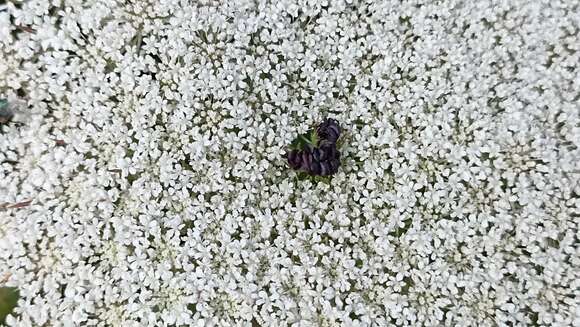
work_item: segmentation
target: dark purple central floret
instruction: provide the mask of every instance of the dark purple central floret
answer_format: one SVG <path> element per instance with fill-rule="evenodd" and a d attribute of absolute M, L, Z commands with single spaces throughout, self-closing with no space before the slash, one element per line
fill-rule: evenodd
<path fill-rule="evenodd" d="M 340 135 L 341 131 L 337 121 L 328 117 L 327 119 L 320 124 L 317 129 L 317 133 L 320 139 L 327 141 L 331 143 L 336 143 Z"/>
<path fill-rule="evenodd" d="M 299 169 L 301 166 L 301 154 L 299 150 L 291 150 L 288 154 L 288 162 L 291 168 L 294 169 Z"/>
<path fill-rule="evenodd" d="M 312 175 L 326 176 L 331 175 L 337 172 L 340 165 L 340 153 L 336 147 L 336 142 L 340 135 L 341 131 L 337 121 L 333 119 L 327 119 L 316 128 L 316 136 L 317 140 L 316 145 L 310 142 L 302 145 L 299 149 L 293 149 L 288 153 L 287 158 L 289 165 L 292 169 L 304 171 Z"/>

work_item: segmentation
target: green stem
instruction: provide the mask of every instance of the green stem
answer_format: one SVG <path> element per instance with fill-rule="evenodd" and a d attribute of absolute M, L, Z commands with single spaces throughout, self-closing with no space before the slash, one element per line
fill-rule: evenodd
<path fill-rule="evenodd" d="M 302 135 L 299 137 L 305 142 L 314 146 L 315 144 L 309 139 Z"/>

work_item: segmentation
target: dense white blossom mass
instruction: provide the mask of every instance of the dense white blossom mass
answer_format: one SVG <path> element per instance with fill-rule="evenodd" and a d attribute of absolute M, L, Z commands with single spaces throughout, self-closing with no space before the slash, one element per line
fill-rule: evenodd
<path fill-rule="evenodd" d="M 20 289 L 19 305 L 6 321 L 10 326 L 404 326 L 580 326 L 580 148 L 580 3 L 572 0 L 395 1 L 329 0 L 268 1 L 106 0 L 18 0 L 0 4 L 0 97 L 19 104 L 20 117 L 0 126 L 0 282 Z M 328 178 L 301 178 L 285 161 L 287 147 L 294 138 L 328 117 L 338 120 L 344 130 L 339 143 L 342 163 L 338 173 Z"/>

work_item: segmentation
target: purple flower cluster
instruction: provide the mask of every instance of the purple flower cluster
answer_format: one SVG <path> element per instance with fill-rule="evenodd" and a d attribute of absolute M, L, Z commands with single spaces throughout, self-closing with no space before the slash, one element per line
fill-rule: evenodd
<path fill-rule="evenodd" d="M 337 121 L 333 119 L 327 119 L 316 128 L 315 134 L 316 140 L 314 143 L 306 143 L 299 149 L 294 149 L 289 152 L 287 157 L 289 165 L 292 169 L 303 171 L 313 175 L 326 176 L 336 174 L 340 165 L 340 153 L 336 147 L 336 143 L 340 135 L 341 131 Z"/>

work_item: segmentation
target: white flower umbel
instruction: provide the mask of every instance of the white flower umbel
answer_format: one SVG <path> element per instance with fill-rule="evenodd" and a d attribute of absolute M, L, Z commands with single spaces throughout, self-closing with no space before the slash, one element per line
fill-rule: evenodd
<path fill-rule="evenodd" d="M 319 1 L 131 1 L 29 0 L 0 4 L 0 93 L 23 118 L 0 124 L 0 284 L 20 289 L 19 304 L 6 321 L 11 326 L 65 325 L 187 326 L 337 326 L 465 326 L 478 325 L 580 326 L 578 227 L 580 200 L 580 103 L 578 6 L 572 1 Z M 284 154 L 290 141 L 327 117 L 335 118 L 344 130 L 338 143 L 342 163 L 338 173 L 327 179 L 304 178 L 287 167 Z"/>

